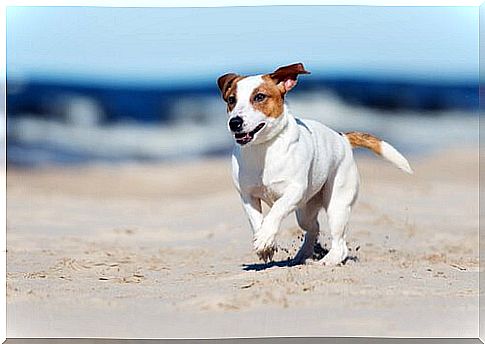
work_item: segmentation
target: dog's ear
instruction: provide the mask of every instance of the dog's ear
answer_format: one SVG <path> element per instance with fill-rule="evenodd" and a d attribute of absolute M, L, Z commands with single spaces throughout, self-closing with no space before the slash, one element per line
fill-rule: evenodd
<path fill-rule="evenodd" d="M 280 87 L 282 92 L 285 93 L 292 89 L 297 83 L 297 78 L 299 74 L 310 74 L 310 72 L 306 71 L 302 63 L 296 63 L 286 66 L 280 67 L 273 72 L 274 73 L 269 74 L 270 78 L 274 80 L 276 84 Z"/>
<path fill-rule="evenodd" d="M 226 99 L 226 93 L 227 91 L 231 86 L 235 79 L 239 77 L 239 75 L 234 73 L 228 73 L 221 76 L 217 79 L 217 83 L 223 97 L 225 101 Z"/>

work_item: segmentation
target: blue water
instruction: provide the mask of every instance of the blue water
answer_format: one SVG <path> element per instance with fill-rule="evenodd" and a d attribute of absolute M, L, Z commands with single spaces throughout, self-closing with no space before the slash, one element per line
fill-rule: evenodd
<path fill-rule="evenodd" d="M 227 116 L 216 86 L 204 84 L 189 87 L 165 88 L 120 85 L 116 87 L 99 84 L 57 83 L 46 81 L 36 81 L 23 84 L 7 82 L 7 161 L 11 164 L 30 166 L 49 164 L 79 164 L 87 162 L 103 162 L 118 163 L 128 161 L 139 162 L 189 159 L 230 154 L 234 142 L 226 127 Z M 381 80 L 326 79 L 304 83 L 287 97 L 291 111 L 300 117 L 315 119 L 338 131 L 356 130 L 369 132 L 381 137 L 406 153 L 416 154 L 459 144 L 476 144 L 478 140 L 478 87 L 469 84 L 437 85 Z"/>

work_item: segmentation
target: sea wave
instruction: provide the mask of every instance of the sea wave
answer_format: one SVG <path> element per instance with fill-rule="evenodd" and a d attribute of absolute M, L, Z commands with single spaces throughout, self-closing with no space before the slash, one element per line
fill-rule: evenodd
<path fill-rule="evenodd" d="M 191 159 L 209 155 L 228 154 L 233 146 L 233 139 L 227 130 L 223 104 L 216 97 L 208 96 L 204 99 L 180 99 L 172 117 L 179 120 L 157 124 L 149 124 L 137 122 L 116 122 L 109 124 L 95 124 L 95 121 L 61 121 L 26 113 L 7 119 L 7 158 L 9 163 L 31 165 L 47 163 L 64 163 L 83 162 L 95 160 L 110 161 L 141 160 L 147 161 Z M 349 105 L 331 93 L 307 92 L 303 95 L 291 97 L 290 110 L 298 117 L 315 119 L 338 131 L 358 130 L 373 133 L 392 143 L 399 149 L 405 152 L 419 153 L 460 144 L 478 144 L 478 112 L 460 111 L 405 111 L 377 110 L 372 108 Z"/>

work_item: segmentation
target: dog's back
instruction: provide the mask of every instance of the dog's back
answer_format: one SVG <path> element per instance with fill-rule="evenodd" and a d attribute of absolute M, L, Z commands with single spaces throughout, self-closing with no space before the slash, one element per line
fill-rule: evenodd
<path fill-rule="evenodd" d="M 294 259 L 294 263 L 301 263 L 311 256 L 319 231 L 318 212 L 325 208 L 332 241 L 330 252 L 318 262 L 327 265 L 335 265 L 345 260 L 348 254 L 345 238 L 345 234 L 352 207 L 357 197 L 359 185 L 359 176 L 351 149 L 359 147 L 367 148 L 409 173 L 413 173 L 406 159 L 391 145 L 373 135 L 357 132 L 339 133 L 314 120 L 295 119 L 284 102 L 285 95 L 296 85 L 298 75 L 309 74 L 300 63 L 282 67 L 269 74 L 246 77 L 231 73 L 225 74 L 218 79 L 218 85 L 226 102 L 229 115 L 228 125 L 238 146 L 233 156 L 233 176 L 254 233 L 254 247 L 260 258 L 266 261 L 272 259 L 276 246 L 275 238 L 281 223 L 286 216 L 295 210 L 299 226 L 306 232 L 304 242 Z M 263 216 L 261 204 L 262 200 L 272 206 L 267 215 Z"/>

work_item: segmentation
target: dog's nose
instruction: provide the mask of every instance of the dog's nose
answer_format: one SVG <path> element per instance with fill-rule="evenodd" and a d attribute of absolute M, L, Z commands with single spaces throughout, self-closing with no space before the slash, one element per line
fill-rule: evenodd
<path fill-rule="evenodd" d="M 229 126 L 232 132 L 238 132 L 242 130 L 243 123 L 243 119 L 241 117 L 237 116 L 232 118 L 229 121 Z"/>

